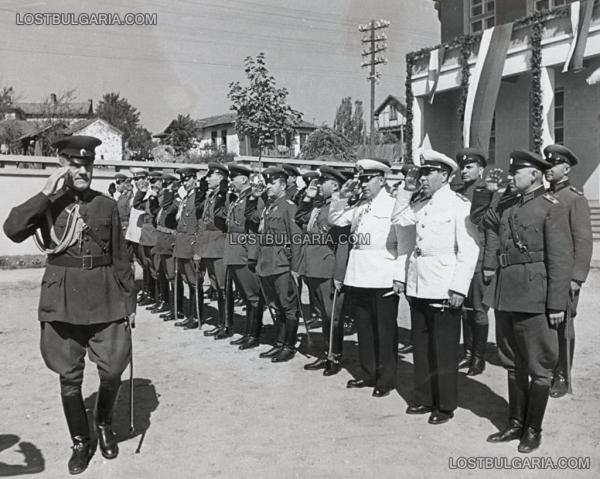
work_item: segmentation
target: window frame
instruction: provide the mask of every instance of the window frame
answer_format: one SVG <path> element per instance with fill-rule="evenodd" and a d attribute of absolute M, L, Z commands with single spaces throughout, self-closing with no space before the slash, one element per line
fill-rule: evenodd
<path fill-rule="evenodd" d="M 472 34 L 484 31 L 485 29 L 490 28 L 496 24 L 497 0 L 468 0 L 464 2 L 465 32 L 467 34 Z M 493 3 L 494 7 L 492 13 L 485 11 L 487 3 Z M 482 9 L 481 14 L 473 15 L 473 8 L 474 8 L 480 5 Z M 481 29 L 474 30 L 472 25 L 478 22 L 481 22 Z M 492 19 L 493 25 L 488 26 L 486 20 Z M 473 3 L 475 2 L 479 2 L 475 5 Z"/>
<path fill-rule="evenodd" d="M 554 118 L 553 136 L 555 144 L 564 144 L 565 122 L 565 102 L 566 96 L 564 87 L 556 87 L 554 91 L 554 104 L 553 108 Z M 556 118 L 558 109 L 562 112 L 562 120 L 557 122 Z M 562 95 L 562 100 L 560 105 L 558 104 L 557 99 L 558 95 Z M 560 131 L 560 141 L 557 137 Z"/>

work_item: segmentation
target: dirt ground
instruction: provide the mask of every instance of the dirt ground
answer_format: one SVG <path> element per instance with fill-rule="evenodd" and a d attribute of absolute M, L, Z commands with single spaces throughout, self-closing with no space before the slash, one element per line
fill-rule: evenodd
<path fill-rule="evenodd" d="M 427 425 L 427 416 L 407 416 L 404 411 L 411 396 L 411 355 L 399 360 L 398 391 L 383 399 L 371 398 L 371 390 L 346 390 L 345 383 L 357 368 L 356 337 L 345 337 L 346 370 L 330 378 L 301 369 L 308 359 L 299 354 L 290 363 L 274 364 L 257 357 L 268 345 L 249 351 L 239 351 L 225 341 L 215 341 L 195 331 L 182 331 L 143 310 L 139 312 L 134 336 L 135 368 L 135 433 L 128 434 L 129 374 L 126 370 L 115 422 L 120 444 L 120 456 L 115 460 L 106 460 L 97 452 L 83 477 L 96 478 L 406 478 L 469 477 L 600 477 L 600 403 L 598 310 L 600 306 L 600 270 L 594 270 L 582 293 L 577 324 L 577 343 L 574 371 L 574 395 L 551 401 L 547 411 L 542 446 L 534 456 L 555 461 L 562 457 L 590 458 L 589 469 L 570 470 L 456 469 L 461 457 L 492 457 L 499 461 L 526 457 L 516 452 L 517 442 L 498 445 L 486 444 L 485 437 L 504 425 L 506 413 L 506 375 L 495 359 L 493 332 L 488 345 L 488 367 L 484 374 L 473 379 L 461 374 L 459 407 L 453 420 L 442 426 Z M 37 305 L 42 270 L 0 271 L 0 295 L 3 313 L 0 322 L 0 409 L 0 476 L 34 474 L 46 478 L 67 478 L 67 465 L 70 442 L 60 403 L 58 378 L 45 368 L 39 352 Z M 90 412 L 93 407 L 97 382 L 94 365 L 88 362 L 84 392 Z M 403 303 L 399 319 L 401 338 L 408 334 L 407 306 Z"/>

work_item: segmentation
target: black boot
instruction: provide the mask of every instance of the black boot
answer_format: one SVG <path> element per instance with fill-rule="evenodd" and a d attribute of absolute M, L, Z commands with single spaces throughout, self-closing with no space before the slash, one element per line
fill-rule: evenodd
<path fill-rule="evenodd" d="M 514 375 L 508 375 L 508 382 L 509 412 L 509 424 L 505 429 L 489 436 L 487 442 L 505 442 L 520 438 L 522 434 L 528 399 L 527 401 L 528 381 L 526 377 L 518 381 Z"/>
<path fill-rule="evenodd" d="M 328 361 L 326 354 L 318 358 L 314 361 L 308 364 L 304 365 L 304 370 L 316 370 L 325 369 L 327 365 Z"/>
<path fill-rule="evenodd" d="M 285 338 L 283 347 L 277 355 L 271 358 L 271 361 L 275 363 L 286 362 L 292 359 L 295 355 L 296 350 L 295 347 L 297 339 L 298 320 L 290 321 L 286 319 Z"/>
<path fill-rule="evenodd" d="M 90 446 L 89 426 L 84 403 L 81 394 L 70 396 L 61 396 L 63 407 L 69 430 L 73 443 L 72 450 L 72 454 L 68 462 L 68 467 L 69 473 L 73 475 L 82 473 L 87 467 L 92 456 L 92 452 Z"/>
<path fill-rule="evenodd" d="M 183 324 L 184 330 L 194 329 L 198 329 L 199 323 L 197 316 L 197 309 L 196 311 L 197 299 L 196 288 L 190 286 L 190 300 L 188 303 L 189 306 L 187 314 L 188 322 L 184 326 Z"/>
<path fill-rule="evenodd" d="M 485 369 L 486 364 L 485 361 L 485 352 L 487 344 L 487 340 L 489 329 L 489 325 L 481 325 L 475 324 L 473 327 L 473 357 L 466 376 L 475 376 L 481 374 Z"/>
<path fill-rule="evenodd" d="M 245 343 L 250 337 L 252 326 L 252 321 L 255 314 L 254 310 L 254 306 L 249 302 L 246 307 L 246 321 L 244 334 L 239 338 L 230 342 L 231 345 L 235 345 L 239 346 Z"/>
<path fill-rule="evenodd" d="M 116 437 L 112 429 L 112 421 L 113 413 L 119 391 L 119 387 L 109 388 L 101 386 L 98 391 L 96 405 L 94 413 L 94 423 L 98 440 L 98 445 L 103 456 L 108 459 L 116 458 L 118 454 L 118 445 Z"/>
<path fill-rule="evenodd" d="M 265 352 L 259 354 L 259 358 L 272 358 L 276 356 L 280 353 L 283 348 L 286 335 L 286 323 L 280 320 L 278 322 L 280 325 L 277 339 L 275 344 L 272 348 Z"/>
<path fill-rule="evenodd" d="M 217 303 L 219 319 L 220 329 L 214 336 L 214 340 L 220 340 L 228 338 L 232 336 L 232 322 L 233 316 L 229 317 L 226 303 L 225 298 L 223 292 L 219 289 Z"/>
<path fill-rule="evenodd" d="M 238 349 L 243 350 L 252 349 L 260 345 L 260 335 L 262 328 L 262 320 L 264 305 L 260 300 L 258 304 L 248 303 L 247 308 L 251 310 L 250 321 L 249 334 L 245 342 L 240 345 Z"/>
<path fill-rule="evenodd" d="M 462 360 L 459 364 L 458 368 L 460 369 L 469 368 L 471 364 L 473 355 L 473 328 L 471 323 L 470 318 L 464 311 L 462 317 L 463 339 L 464 355 Z"/>
<path fill-rule="evenodd" d="M 561 325 L 562 330 L 559 328 L 559 358 L 555 369 L 554 369 L 552 382 L 550 392 L 550 397 L 555 398 L 560 398 L 567 394 L 568 390 L 567 371 L 571 370 L 571 364 L 567 364 L 567 346 L 570 350 L 571 356 L 571 362 L 573 352 L 574 340 L 570 340 L 570 344 L 566 344 L 564 337 L 565 331 L 568 326 Z"/>
<path fill-rule="evenodd" d="M 327 363 L 323 372 L 324 377 L 325 376 L 331 376 L 336 374 L 340 372 L 342 368 L 341 363 L 341 357 L 334 357 L 334 359 L 332 360 L 327 359 Z"/>
<path fill-rule="evenodd" d="M 526 428 L 518 448 L 518 451 L 522 453 L 528 453 L 538 448 L 541 442 L 541 435 L 543 418 L 549 397 L 549 386 L 532 383 L 529 389 L 527 411 L 525 418 L 525 424 Z"/>
<path fill-rule="evenodd" d="M 160 284 L 157 278 L 152 278 L 153 287 L 154 291 L 153 295 L 155 300 L 154 304 L 151 304 L 146 307 L 146 310 L 152 311 L 158 309 L 161 303 L 163 303 L 161 295 L 160 286 Z"/>

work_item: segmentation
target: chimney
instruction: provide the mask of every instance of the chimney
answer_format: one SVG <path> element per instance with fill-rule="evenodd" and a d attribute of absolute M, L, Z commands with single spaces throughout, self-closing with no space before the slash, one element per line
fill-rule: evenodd
<path fill-rule="evenodd" d="M 50 95 L 50 99 L 52 104 L 56 104 L 57 102 L 57 97 L 55 93 L 51 93 Z"/>
<path fill-rule="evenodd" d="M 88 99 L 88 105 L 89 103 L 88 109 L 88 113 L 91 115 L 93 115 L 94 112 L 93 107 L 93 101 L 92 99 Z"/>

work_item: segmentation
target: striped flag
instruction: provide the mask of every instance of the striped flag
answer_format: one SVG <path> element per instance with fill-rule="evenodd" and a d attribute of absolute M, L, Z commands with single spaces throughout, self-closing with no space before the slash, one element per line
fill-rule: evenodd
<path fill-rule="evenodd" d="M 445 48 L 443 45 L 438 48 L 430 51 L 429 57 L 428 72 L 426 87 L 428 100 L 431 105 L 433 103 L 437 87 L 441 66 L 443 64 L 445 53 Z"/>
<path fill-rule="evenodd" d="M 476 65 L 469 84 L 464 116 L 463 133 L 464 147 L 475 147 L 484 151 L 488 151 L 491 127 L 502 76 L 505 60 L 509 46 L 513 27 L 513 22 L 486 29 L 482 35 Z"/>
<path fill-rule="evenodd" d="M 583 68 L 583 60 L 589 32 L 594 0 L 581 0 L 570 4 L 570 16 L 572 31 L 572 38 L 570 48 L 562 71 L 566 72 L 570 70 L 579 70 Z"/>

